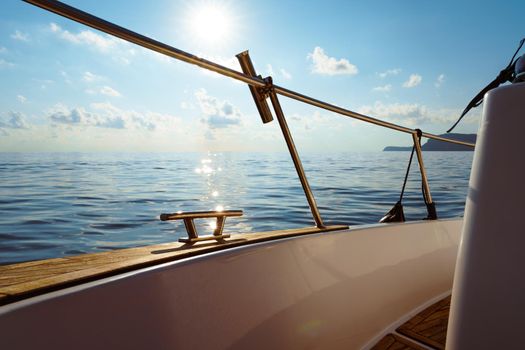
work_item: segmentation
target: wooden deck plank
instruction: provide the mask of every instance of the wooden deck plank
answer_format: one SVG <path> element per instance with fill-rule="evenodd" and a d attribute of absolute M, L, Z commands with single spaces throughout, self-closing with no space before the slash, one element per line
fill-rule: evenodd
<path fill-rule="evenodd" d="M 391 333 L 382 338 L 375 346 L 370 349 L 372 350 L 425 350 L 425 348 L 398 335 Z"/>
<path fill-rule="evenodd" d="M 387 335 L 378 342 L 372 349 L 377 350 L 412 349 L 425 349 L 415 342 L 418 342 L 434 349 L 445 349 L 448 320 L 451 296 L 449 296 L 428 307 L 397 328 L 396 331 L 406 337 L 410 338 L 413 342 L 409 341 L 405 338 L 392 333 Z M 403 341 L 411 343 L 413 345 L 403 343 Z"/>
<path fill-rule="evenodd" d="M 291 237 L 345 229 L 349 226 L 335 225 L 320 229 L 313 227 L 244 234 L 233 234 L 230 239 L 223 242 L 208 241 L 190 244 L 176 242 L 90 254 L 28 262 L 16 264 L 0 266 L 0 305 L 5 304 L 31 296 L 117 274 L 163 263 L 243 245 Z"/>
<path fill-rule="evenodd" d="M 397 329 L 396 331 L 406 336 L 436 349 L 445 349 L 447 328 L 451 297 L 449 296 L 430 306 L 415 316 Z"/>

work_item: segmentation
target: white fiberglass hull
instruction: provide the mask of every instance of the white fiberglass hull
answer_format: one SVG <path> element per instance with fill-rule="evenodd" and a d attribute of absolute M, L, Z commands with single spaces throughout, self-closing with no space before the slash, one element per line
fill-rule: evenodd
<path fill-rule="evenodd" d="M 304 349 L 356 349 L 368 346 L 395 322 L 426 302 L 449 291 L 451 287 L 462 220 L 439 220 L 413 223 L 365 226 L 354 229 L 303 236 L 245 246 L 169 263 L 55 292 L 0 307 L 0 337 L 3 349 L 51 348 L 56 349 L 98 349 L 102 348 L 151 349 Z"/>

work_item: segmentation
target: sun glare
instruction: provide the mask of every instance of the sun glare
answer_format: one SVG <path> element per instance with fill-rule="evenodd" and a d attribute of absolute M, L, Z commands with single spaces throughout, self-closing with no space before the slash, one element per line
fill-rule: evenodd
<path fill-rule="evenodd" d="M 188 20 L 189 22 L 191 31 L 197 40 L 199 40 L 214 44 L 219 44 L 229 37 L 231 34 L 232 18 L 227 8 L 224 4 L 216 3 L 202 3 L 191 9 Z"/>

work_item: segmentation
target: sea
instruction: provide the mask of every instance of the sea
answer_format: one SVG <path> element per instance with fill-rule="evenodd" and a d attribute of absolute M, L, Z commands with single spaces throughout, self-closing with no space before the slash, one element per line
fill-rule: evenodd
<path fill-rule="evenodd" d="M 242 209 L 244 216 L 227 218 L 225 233 L 247 233 L 312 226 L 313 219 L 290 157 L 287 153 L 0 153 L 0 264 L 4 264 L 102 251 L 175 241 L 187 235 L 182 222 L 160 222 L 159 214 L 183 211 L 223 210 Z M 377 223 L 398 200 L 407 168 L 410 152 L 306 153 L 300 156 L 325 224 L 346 224 L 352 226 Z M 433 199 L 436 203 L 438 218 L 453 218 L 463 216 L 473 152 L 424 152 L 424 159 Z M 426 209 L 422 195 L 419 168 L 415 156 L 402 202 L 408 222 L 426 218 Z M 212 233 L 214 220 L 203 219 L 196 221 L 200 235 Z"/>

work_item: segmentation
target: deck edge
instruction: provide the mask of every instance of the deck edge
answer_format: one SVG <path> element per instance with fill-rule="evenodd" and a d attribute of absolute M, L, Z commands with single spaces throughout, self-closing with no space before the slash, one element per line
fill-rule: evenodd
<path fill-rule="evenodd" d="M 75 256 L 47 259 L 0 266 L 4 286 L 0 280 L 0 306 L 61 289 L 104 278 L 140 269 L 187 258 L 246 245 L 300 236 L 347 229 L 347 225 L 333 225 L 322 228 L 312 227 L 243 234 L 233 234 L 230 239 L 223 242 L 201 242 L 193 244 L 186 244 L 177 242 L 116 250 L 108 252 L 85 254 Z M 43 278 L 28 279 L 28 274 L 34 274 Z M 60 271 L 44 273 L 48 270 L 58 269 Z M 15 278 L 23 279 L 21 283 L 16 283 Z"/>

